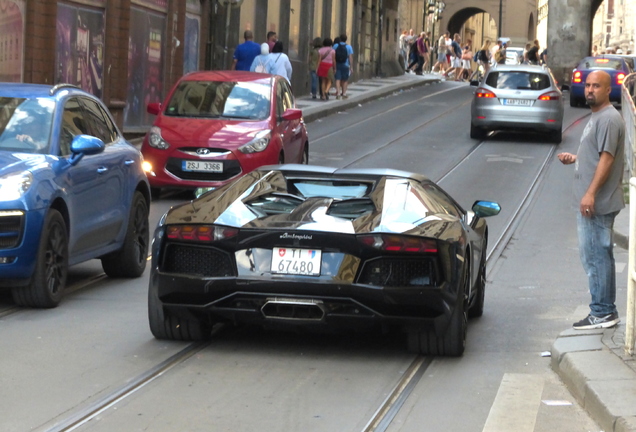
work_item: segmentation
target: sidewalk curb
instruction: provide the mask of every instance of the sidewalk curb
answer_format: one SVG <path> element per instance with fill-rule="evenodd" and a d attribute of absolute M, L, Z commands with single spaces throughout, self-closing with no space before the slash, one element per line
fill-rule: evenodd
<path fill-rule="evenodd" d="M 577 331 L 572 329 L 562 332 L 553 344 L 551 354 L 551 367 L 557 373 L 573 396 L 605 432 L 636 432 L 636 371 L 626 365 L 624 361 L 610 349 L 604 341 L 611 337 L 618 327 L 617 328 Z"/>
<path fill-rule="evenodd" d="M 345 110 L 358 106 L 358 105 L 393 93 L 397 91 L 404 90 L 441 82 L 440 78 L 423 78 L 420 80 L 413 80 L 406 83 L 403 82 L 392 84 L 382 88 L 371 90 L 360 95 L 352 96 L 346 100 L 340 100 L 328 101 L 324 101 L 324 104 L 330 104 L 330 106 L 321 106 L 311 107 L 303 109 L 303 117 L 305 122 L 309 123 L 336 113 Z M 350 84 L 355 85 L 355 82 Z"/>

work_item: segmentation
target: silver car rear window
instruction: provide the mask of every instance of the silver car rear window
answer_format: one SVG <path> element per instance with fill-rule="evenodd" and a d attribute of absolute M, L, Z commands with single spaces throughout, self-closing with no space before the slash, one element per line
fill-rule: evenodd
<path fill-rule="evenodd" d="M 550 80 L 548 75 L 544 73 L 517 71 L 494 71 L 489 73 L 486 79 L 486 84 L 491 87 L 499 89 L 530 90 L 542 90 L 550 87 L 551 85 Z"/>

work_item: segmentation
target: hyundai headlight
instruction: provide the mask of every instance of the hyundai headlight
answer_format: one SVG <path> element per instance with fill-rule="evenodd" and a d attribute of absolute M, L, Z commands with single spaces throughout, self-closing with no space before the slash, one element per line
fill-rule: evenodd
<path fill-rule="evenodd" d="M 26 193 L 33 183 L 33 175 L 27 171 L 17 174 L 11 174 L 0 177 L 0 200 L 5 201 L 10 201 L 19 199 Z"/>
<path fill-rule="evenodd" d="M 162 138 L 161 133 L 161 129 L 156 126 L 152 126 L 149 132 L 148 140 L 149 146 L 159 149 L 164 150 L 168 149 L 170 145 Z"/>
<path fill-rule="evenodd" d="M 247 154 L 260 152 L 264 151 L 267 147 L 270 141 L 271 137 L 271 131 L 266 130 L 260 132 L 255 135 L 254 139 L 246 144 L 239 148 L 240 151 Z"/>

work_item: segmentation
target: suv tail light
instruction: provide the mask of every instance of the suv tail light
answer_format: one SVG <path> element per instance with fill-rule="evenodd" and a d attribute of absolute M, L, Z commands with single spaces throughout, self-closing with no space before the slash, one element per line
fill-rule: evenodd
<path fill-rule="evenodd" d="M 166 227 L 166 235 L 168 239 L 177 240 L 199 242 L 210 242 L 224 240 L 235 236 L 238 234 L 239 230 L 235 228 L 211 225 L 171 225 Z"/>
<path fill-rule="evenodd" d="M 577 70 L 576 69 L 573 73 L 572 82 L 575 83 L 581 83 L 582 81 L 582 72 Z"/>
<path fill-rule="evenodd" d="M 552 101 L 559 100 L 560 98 L 560 94 L 556 91 L 552 91 L 543 94 L 539 96 L 538 100 L 545 101 Z"/>
<path fill-rule="evenodd" d="M 625 73 L 621 72 L 619 72 L 616 76 L 616 80 L 618 85 L 622 85 L 624 81 L 625 77 Z"/>
<path fill-rule="evenodd" d="M 492 92 L 484 88 L 478 88 L 476 91 L 475 96 L 478 98 L 496 98 L 496 95 Z"/>
<path fill-rule="evenodd" d="M 425 253 L 437 253 L 438 250 L 436 241 L 431 239 L 388 234 L 372 234 L 370 235 L 361 235 L 357 237 L 358 241 L 367 246 L 380 250 L 388 252 Z"/>

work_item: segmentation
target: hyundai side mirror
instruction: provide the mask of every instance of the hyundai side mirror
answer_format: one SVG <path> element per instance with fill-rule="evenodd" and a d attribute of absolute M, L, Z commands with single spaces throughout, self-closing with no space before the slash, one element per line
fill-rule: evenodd
<path fill-rule="evenodd" d="M 153 115 L 157 115 L 161 112 L 162 106 L 162 104 L 158 102 L 153 102 L 155 103 L 149 103 L 147 106 L 147 111 L 148 113 Z"/>

